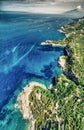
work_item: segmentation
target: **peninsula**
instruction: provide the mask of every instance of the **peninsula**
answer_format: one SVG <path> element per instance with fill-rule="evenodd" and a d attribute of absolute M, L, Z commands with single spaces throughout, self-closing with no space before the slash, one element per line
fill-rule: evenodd
<path fill-rule="evenodd" d="M 84 130 L 84 18 L 81 18 L 75 22 L 68 24 L 61 28 L 62 32 L 66 33 L 66 38 L 63 40 L 49 42 L 51 41 L 46 42 L 55 46 L 59 45 L 64 46 L 64 48 L 65 56 L 60 57 L 59 59 L 59 63 L 62 68 L 63 72 L 64 73 L 55 78 L 56 80 L 56 85 L 50 88 L 52 89 L 48 89 L 43 85 L 36 82 L 33 82 L 26 86 L 22 92 L 18 97 L 16 107 L 19 108 L 23 115 L 23 118 L 28 119 L 30 122 L 30 130 L 79 130 Z"/>

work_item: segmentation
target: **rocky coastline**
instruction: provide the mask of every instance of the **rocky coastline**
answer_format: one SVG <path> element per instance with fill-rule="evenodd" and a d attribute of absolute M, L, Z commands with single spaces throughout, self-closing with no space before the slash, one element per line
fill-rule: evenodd
<path fill-rule="evenodd" d="M 65 47 L 65 45 L 63 45 L 60 43 L 55 44 L 57 43 L 52 40 L 46 40 L 46 41 L 41 43 L 41 45 L 49 45 L 53 47 L 61 47 L 61 46 Z"/>
<path fill-rule="evenodd" d="M 21 113 L 23 114 L 23 118 L 26 119 L 28 119 L 30 123 L 30 125 L 29 130 L 35 130 L 35 123 L 36 121 L 33 116 L 32 111 L 30 107 L 30 103 L 29 96 L 33 90 L 34 87 L 37 86 L 38 86 L 44 89 L 47 89 L 46 86 L 37 82 L 30 82 L 23 90 L 18 97 L 17 102 L 15 105 L 16 110 L 17 108 L 20 109 Z M 64 43 L 63 45 L 60 43 L 56 44 L 56 42 L 55 44 L 53 40 L 48 40 L 46 41 L 41 43 L 41 45 L 51 45 L 52 47 L 56 47 L 57 46 L 58 47 L 63 46 L 64 48 L 65 53 L 69 51 L 66 49 L 66 45 Z M 60 66 L 64 74 L 65 72 L 66 74 L 66 61 L 65 56 L 60 56 L 58 62 L 58 63 Z M 53 90 L 53 85 L 51 84 L 48 88 L 49 91 Z M 45 130 L 46 130 L 47 127 L 51 127 L 50 126 L 47 121 L 45 128 L 42 129 Z M 55 124 L 58 124 L 56 120 Z M 41 95 L 38 95 L 38 99 L 39 97 Z M 48 123 L 49 126 L 47 126 Z"/>
<path fill-rule="evenodd" d="M 64 75 L 63 76 L 59 76 L 59 78 L 57 80 L 59 80 L 55 89 L 53 90 L 55 94 L 57 94 L 57 87 L 58 87 L 58 90 L 60 89 L 60 87 L 62 87 L 61 89 L 63 89 L 62 85 L 64 84 L 64 87 L 67 88 L 66 90 L 67 93 L 69 91 L 69 89 L 72 91 L 71 89 L 71 87 L 76 86 L 74 88 L 77 89 L 77 92 L 80 88 L 78 88 L 79 86 L 78 85 L 79 85 L 78 77 L 77 78 L 73 70 L 73 68 L 72 68 L 73 66 L 72 66 L 73 65 L 73 52 L 72 52 L 72 48 L 71 47 L 73 47 L 73 46 L 71 46 L 68 44 L 67 43 L 71 41 L 67 41 L 71 39 L 66 40 L 67 37 L 67 35 L 66 36 L 65 40 L 63 41 L 64 43 L 61 45 L 60 42 L 56 44 L 56 42 L 53 42 L 53 41 L 49 40 L 46 41 L 46 42 L 41 43 L 41 45 L 50 45 L 54 47 L 54 46 L 62 46 L 63 45 L 64 46 L 64 54 L 65 54 L 65 56 L 61 56 L 61 57 L 60 56 L 58 62 L 60 66 L 63 71 L 63 73 Z M 35 82 L 31 83 L 29 85 L 25 87 L 21 94 L 18 96 L 18 102 L 16 106 L 18 106 L 18 108 L 20 108 L 20 110 L 22 112 L 24 119 L 28 119 L 30 121 L 30 130 L 35 130 L 35 119 L 33 118 L 33 115 L 31 109 L 30 109 L 30 102 L 28 98 L 32 91 L 35 86 L 39 86 L 39 87 L 42 87 L 43 89 L 46 89 L 46 86 L 43 85 Z M 73 95 L 69 93 L 69 95 L 68 96 L 66 96 L 66 98 L 64 97 L 64 102 L 63 103 L 65 103 L 65 101 L 66 101 L 66 103 L 68 103 L 68 101 L 70 102 L 70 101 L 74 99 L 71 99 L 74 96 L 76 98 L 76 96 L 74 95 L 75 93 Z M 59 124 L 63 123 L 64 124 L 62 121 L 65 121 L 64 115 L 62 118 L 58 118 L 57 121 L 59 121 Z M 67 30 L 68 26 L 64 29 L 64 27 L 61 28 L 64 30 L 64 33 L 65 33 L 65 30 Z M 56 112 L 56 113 L 53 114 L 57 114 L 57 110 L 59 111 L 58 108 L 59 108 L 59 105 L 61 105 L 59 103 L 58 108 L 54 112 Z M 41 96 L 37 94 L 39 100 Z M 60 91 L 58 91 L 58 94 L 59 94 L 60 91 L 62 91 L 60 90 Z M 50 86 L 50 89 L 52 88 L 52 86 Z M 60 97 L 60 101 L 62 102 Z M 65 112 L 65 108 L 64 108 L 64 112 Z M 61 129 L 59 126 L 59 130 Z M 80 96 L 78 95 L 79 97 L 78 98 L 80 98 Z M 70 35 L 73 35 L 70 33 Z M 68 89 L 68 87 L 70 87 L 70 88 Z M 75 90 L 73 90 L 73 93 Z M 65 96 L 65 93 L 64 93 L 64 96 Z M 59 95 L 58 95 L 58 98 L 59 98 Z M 71 107 L 69 109 L 71 110 Z M 46 125 L 47 125 L 47 122 L 46 122 Z M 45 129 L 42 129 L 42 130 L 45 130 Z M 51 108 L 50 110 L 53 109 Z M 71 86 L 69 86 L 71 84 Z M 60 96 L 62 95 L 60 94 Z M 77 101 L 79 101 L 78 99 Z M 63 82 L 64 79 L 64 82 Z M 56 96 L 56 95 L 53 95 Z M 66 113 L 63 113 L 66 114 Z M 58 117 L 57 115 L 56 116 Z M 67 120 L 67 117 L 66 117 Z M 64 119 L 64 120 L 61 120 Z M 66 33 L 66 34 L 68 34 Z M 63 78 L 65 78 L 63 79 Z M 59 86 L 61 86 L 59 87 Z M 67 90 L 68 89 L 68 91 Z M 58 101 L 58 102 L 60 102 Z M 76 102 L 74 101 L 74 102 Z M 71 105 L 69 104 L 69 105 Z M 68 110 L 66 109 L 66 110 Z M 68 112 L 66 111 L 66 112 Z M 70 113 L 70 114 L 72 114 Z M 67 115 L 69 115 L 67 114 Z M 70 26 L 70 25 L 69 25 Z M 74 34 L 75 35 L 75 34 Z M 78 35 L 78 34 L 77 34 Z M 66 43 L 66 44 L 65 44 Z M 62 83 L 62 84 L 61 83 Z M 65 83 L 65 84 L 64 83 Z M 82 84 L 82 83 L 81 83 Z M 81 85 L 82 86 L 82 85 Z M 77 95 L 77 94 L 76 94 Z M 62 97 L 63 98 L 63 97 Z M 69 98 L 68 98 L 69 97 Z M 67 100 L 66 100 L 67 99 Z M 70 100 L 71 99 L 71 100 Z M 51 100 L 52 101 L 52 100 Z M 62 107 L 62 106 L 61 106 Z M 56 118 L 55 118 L 56 119 Z M 60 119 L 60 120 L 59 120 Z M 60 125 L 59 125 L 60 126 Z M 62 130 L 63 130 L 63 129 Z"/>
<path fill-rule="evenodd" d="M 20 110 L 23 115 L 23 116 L 24 119 L 28 119 L 30 122 L 30 126 L 29 130 L 34 130 L 35 128 L 35 119 L 33 117 L 32 112 L 30 107 L 30 103 L 29 96 L 30 95 L 32 91 L 35 86 L 38 86 L 44 89 L 47 89 L 46 86 L 37 82 L 30 82 L 23 90 L 19 95 L 17 99 L 17 103 L 15 105 L 15 109 L 20 109 Z M 39 97 L 41 95 L 38 95 L 38 99 Z"/>

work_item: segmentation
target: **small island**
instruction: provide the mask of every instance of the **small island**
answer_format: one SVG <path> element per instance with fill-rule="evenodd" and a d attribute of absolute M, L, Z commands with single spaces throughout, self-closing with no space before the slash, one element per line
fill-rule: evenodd
<path fill-rule="evenodd" d="M 75 22 L 68 24 L 61 28 L 61 31 L 65 33 L 67 37 L 63 40 L 55 41 L 46 41 L 45 44 L 43 42 L 42 45 L 49 44 L 55 46 L 60 46 L 58 45 L 64 46 L 64 50 L 65 56 L 60 57 L 58 61 L 64 73 L 55 78 L 56 82 L 55 86 L 51 87 L 51 89 L 47 89 L 43 84 L 40 84 L 36 82 L 32 82 L 28 85 L 27 85 L 19 96 L 18 95 L 17 104 L 14 106 L 17 108 L 22 112 L 23 116 L 24 119 L 28 119 L 30 122 L 30 130 L 84 130 L 84 18 L 81 18 Z"/>

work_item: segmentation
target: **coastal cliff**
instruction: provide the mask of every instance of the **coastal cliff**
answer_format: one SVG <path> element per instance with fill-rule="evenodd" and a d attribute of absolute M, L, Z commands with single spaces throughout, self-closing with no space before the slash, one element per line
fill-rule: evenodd
<path fill-rule="evenodd" d="M 60 45 L 64 45 L 65 56 L 59 58 L 59 63 L 62 68 L 63 72 L 63 74 L 59 75 L 56 79 L 56 85 L 50 90 L 48 90 L 45 86 L 38 83 L 31 83 L 27 86 L 26 86 L 22 92 L 18 97 L 18 105 L 15 106 L 19 106 L 20 110 L 22 113 L 24 118 L 29 120 L 30 122 L 30 130 L 83 130 L 84 128 L 84 111 L 83 113 L 84 107 L 83 99 L 84 91 L 83 89 L 84 85 L 84 19 L 82 18 L 76 22 L 66 25 L 62 27 L 62 31 L 66 33 L 66 38 L 63 40 L 56 41 L 52 41 L 52 45 L 56 46 Z M 47 41 L 48 44 L 51 44 L 51 41 Z"/>

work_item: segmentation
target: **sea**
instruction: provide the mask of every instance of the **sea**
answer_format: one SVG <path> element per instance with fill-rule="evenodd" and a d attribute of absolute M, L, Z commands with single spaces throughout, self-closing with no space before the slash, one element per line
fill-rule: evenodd
<path fill-rule="evenodd" d="M 53 78 L 61 74 L 63 72 L 62 71 L 58 63 L 58 60 L 60 56 L 64 55 L 64 47 L 61 46 L 57 47 L 53 47 L 50 45 L 41 45 L 41 43 L 46 41 L 47 40 L 61 40 L 65 38 L 65 34 L 58 31 L 61 27 L 62 26 L 73 21 L 73 19 L 62 15 L 51 15 L 45 14 L 47 15 L 41 14 L 32 14 L 17 12 L 0 12 L 0 130 L 28 130 L 29 126 L 29 122 L 28 120 L 24 120 L 20 111 L 14 107 L 15 104 L 18 96 L 22 90 L 29 82 L 36 81 L 45 84 L 47 88 L 52 82 Z"/>

